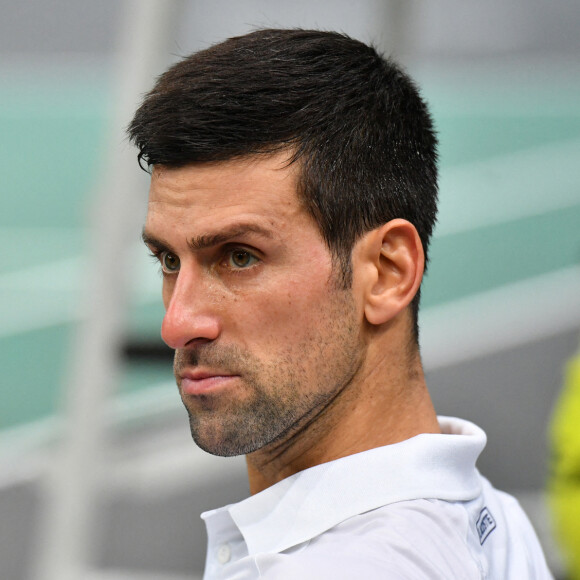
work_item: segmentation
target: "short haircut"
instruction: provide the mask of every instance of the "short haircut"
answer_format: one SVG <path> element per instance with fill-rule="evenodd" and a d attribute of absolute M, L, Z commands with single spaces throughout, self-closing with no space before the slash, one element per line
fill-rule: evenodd
<path fill-rule="evenodd" d="M 325 242 L 340 265 L 342 281 L 346 287 L 352 280 L 351 255 L 354 244 L 363 234 L 395 218 L 407 219 L 417 228 L 426 256 L 437 210 L 437 141 L 429 112 L 414 83 L 392 60 L 383 57 L 372 47 L 339 33 L 296 29 L 265 29 L 227 40 L 183 59 L 162 74 L 137 111 L 128 129 L 130 139 L 139 147 L 139 164 L 179 167 L 193 163 L 228 160 L 289 150 L 291 162 L 299 162 L 298 194 L 318 225 Z M 419 292 L 412 303 L 414 337 L 417 342 Z"/>

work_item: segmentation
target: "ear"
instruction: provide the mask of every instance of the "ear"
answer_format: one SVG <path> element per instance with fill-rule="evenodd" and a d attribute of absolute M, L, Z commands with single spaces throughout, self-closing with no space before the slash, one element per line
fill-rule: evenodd
<path fill-rule="evenodd" d="M 368 233 L 359 241 L 357 250 L 359 265 L 362 265 L 362 280 L 364 295 L 364 313 L 368 322 L 374 325 L 380 325 L 392 319 L 409 305 L 417 292 L 421 283 L 424 269 L 424 253 L 421 241 L 415 227 L 408 221 L 401 219 L 395 219 Z"/>

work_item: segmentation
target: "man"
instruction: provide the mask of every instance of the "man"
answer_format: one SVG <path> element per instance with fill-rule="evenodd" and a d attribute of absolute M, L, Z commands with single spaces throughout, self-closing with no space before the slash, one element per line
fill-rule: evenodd
<path fill-rule="evenodd" d="M 241 503 L 203 514 L 210 535 L 205 578 L 339 579 L 344 578 L 530 579 L 550 577 L 534 532 L 515 500 L 492 488 L 474 467 L 485 442 L 485 433 L 469 422 L 436 416 L 426 386 L 419 353 L 417 319 L 420 287 L 436 213 L 436 142 L 429 113 L 411 80 L 395 65 L 365 45 L 340 34 L 298 30 L 264 30 L 226 41 L 183 60 L 162 75 L 135 115 L 128 132 L 152 174 L 144 241 L 161 264 L 165 308 L 162 337 L 175 351 L 174 371 L 196 443 L 208 452 L 224 456 L 246 454 L 251 497 Z"/>
<path fill-rule="evenodd" d="M 551 454 L 550 475 L 548 483 L 548 494 L 554 530 L 564 558 L 567 576 L 571 580 L 580 580 L 580 555 L 578 548 L 580 537 L 580 484 L 578 476 L 580 469 L 580 434 L 578 427 L 580 416 L 580 349 L 567 363 L 564 375 L 564 384 L 554 409 L 550 429 Z"/>

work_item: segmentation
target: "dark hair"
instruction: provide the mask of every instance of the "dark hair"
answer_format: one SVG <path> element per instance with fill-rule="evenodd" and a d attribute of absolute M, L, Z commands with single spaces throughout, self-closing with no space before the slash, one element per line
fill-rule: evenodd
<path fill-rule="evenodd" d="M 374 48 L 339 33 L 295 29 L 289 30 L 265 29 L 228 40 L 185 58 L 160 76 L 154 88 L 146 96 L 127 130 L 131 140 L 139 147 L 139 163 L 177 167 L 196 162 L 223 161 L 238 157 L 266 154 L 285 149 L 291 152 L 291 161 L 300 163 L 299 195 L 316 221 L 329 248 L 340 263 L 344 285 L 351 284 L 351 249 L 361 235 L 395 218 L 403 218 L 414 224 L 422 241 L 426 257 L 437 211 L 437 142 L 429 112 L 412 80 L 393 61 L 381 57 Z M 413 301 L 414 332 L 416 341 L 419 293 Z"/>

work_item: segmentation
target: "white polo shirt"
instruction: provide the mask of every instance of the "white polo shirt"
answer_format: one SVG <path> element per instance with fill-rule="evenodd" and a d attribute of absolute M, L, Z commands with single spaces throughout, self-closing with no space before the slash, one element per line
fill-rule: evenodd
<path fill-rule="evenodd" d="M 493 488 L 477 471 L 475 463 L 486 442 L 485 433 L 472 423 L 455 418 L 439 417 L 442 434 L 422 434 L 402 442 L 349 456 L 302 471 L 239 503 L 204 513 L 209 539 L 204 579 L 347 580 L 353 579 L 466 580 L 476 579 L 515 580 L 552 579 L 539 543 L 527 518 L 514 498 Z"/>

